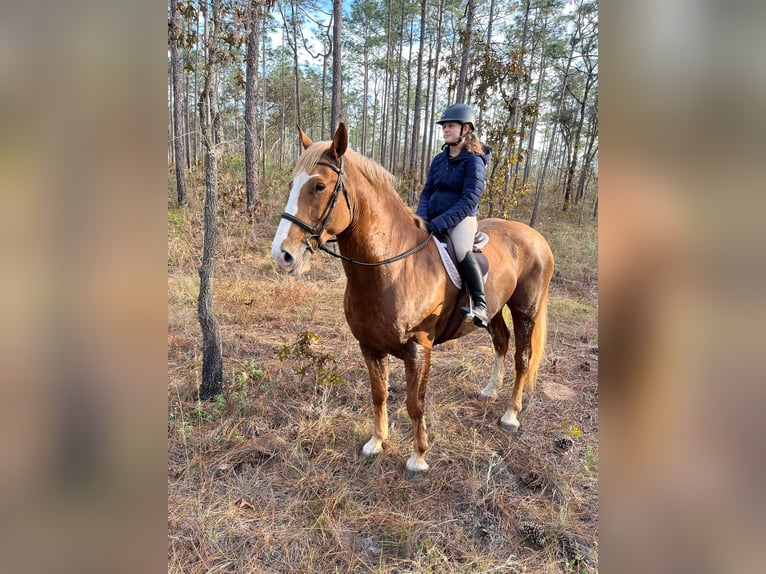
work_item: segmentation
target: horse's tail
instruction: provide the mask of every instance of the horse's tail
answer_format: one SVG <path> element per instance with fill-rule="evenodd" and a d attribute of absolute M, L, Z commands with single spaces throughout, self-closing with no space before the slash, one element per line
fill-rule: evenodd
<path fill-rule="evenodd" d="M 532 390 L 535 388 L 537 372 L 543 358 L 547 334 L 547 306 L 549 285 L 546 283 L 539 301 L 537 313 L 533 319 L 534 325 L 531 337 L 531 354 L 529 364 L 527 384 L 527 389 Z"/>

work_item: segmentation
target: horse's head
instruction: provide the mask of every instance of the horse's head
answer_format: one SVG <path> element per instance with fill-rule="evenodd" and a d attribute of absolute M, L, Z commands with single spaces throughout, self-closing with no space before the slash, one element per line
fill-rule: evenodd
<path fill-rule="evenodd" d="M 272 255 L 279 270 L 297 275 L 309 269 L 311 254 L 331 237 L 340 233 L 350 224 L 350 206 L 343 178 L 343 157 L 348 145 L 348 137 L 345 125 L 341 122 L 331 142 L 314 142 L 297 126 L 304 152 L 296 164 L 290 184 L 289 198 L 272 244 Z"/>

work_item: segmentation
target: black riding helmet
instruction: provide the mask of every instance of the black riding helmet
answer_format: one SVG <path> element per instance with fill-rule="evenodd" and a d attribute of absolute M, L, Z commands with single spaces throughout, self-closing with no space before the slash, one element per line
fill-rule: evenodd
<path fill-rule="evenodd" d="M 458 103 L 446 108 L 440 119 L 436 123 L 440 125 L 447 122 L 457 122 L 461 124 L 469 124 L 471 131 L 475 131 L 475 116 L 471 107 L 462 103 Z"/>

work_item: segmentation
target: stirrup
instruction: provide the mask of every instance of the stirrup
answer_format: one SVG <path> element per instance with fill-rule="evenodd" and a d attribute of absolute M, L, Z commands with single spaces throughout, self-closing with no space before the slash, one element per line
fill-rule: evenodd
<path fill-rule="evenodd" d="M 464 321 L 467 322 L 473 322 L 477 326 L 483 328 L 489 328 L 489 318 L 487 313 L 487 321 L 485 324 L 474 312 L 474 307 L 472 299 L 469 296 L 469 307 L 462 307 L 461 310 L 465 316 Z"/>

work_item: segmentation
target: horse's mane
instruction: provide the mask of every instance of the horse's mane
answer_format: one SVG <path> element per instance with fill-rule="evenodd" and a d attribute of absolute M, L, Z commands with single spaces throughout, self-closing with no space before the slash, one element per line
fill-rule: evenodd
<path fill-rule="evenodd" d="M 347 159 L 353 163 L 374 186 L 388 185 L 395 192 L 396 179 L 394 175 L 389 172 L 378 163 L 360 154 L 349 148 L 344 154 Z M 317 142 L 302 153 L 295 165 L 293 173 L 294 176 L 301 171 L 311 171 L 321 159 L 323 155 L 329 148 L 331 142 L 325 141 L 323 142 Z"/>

